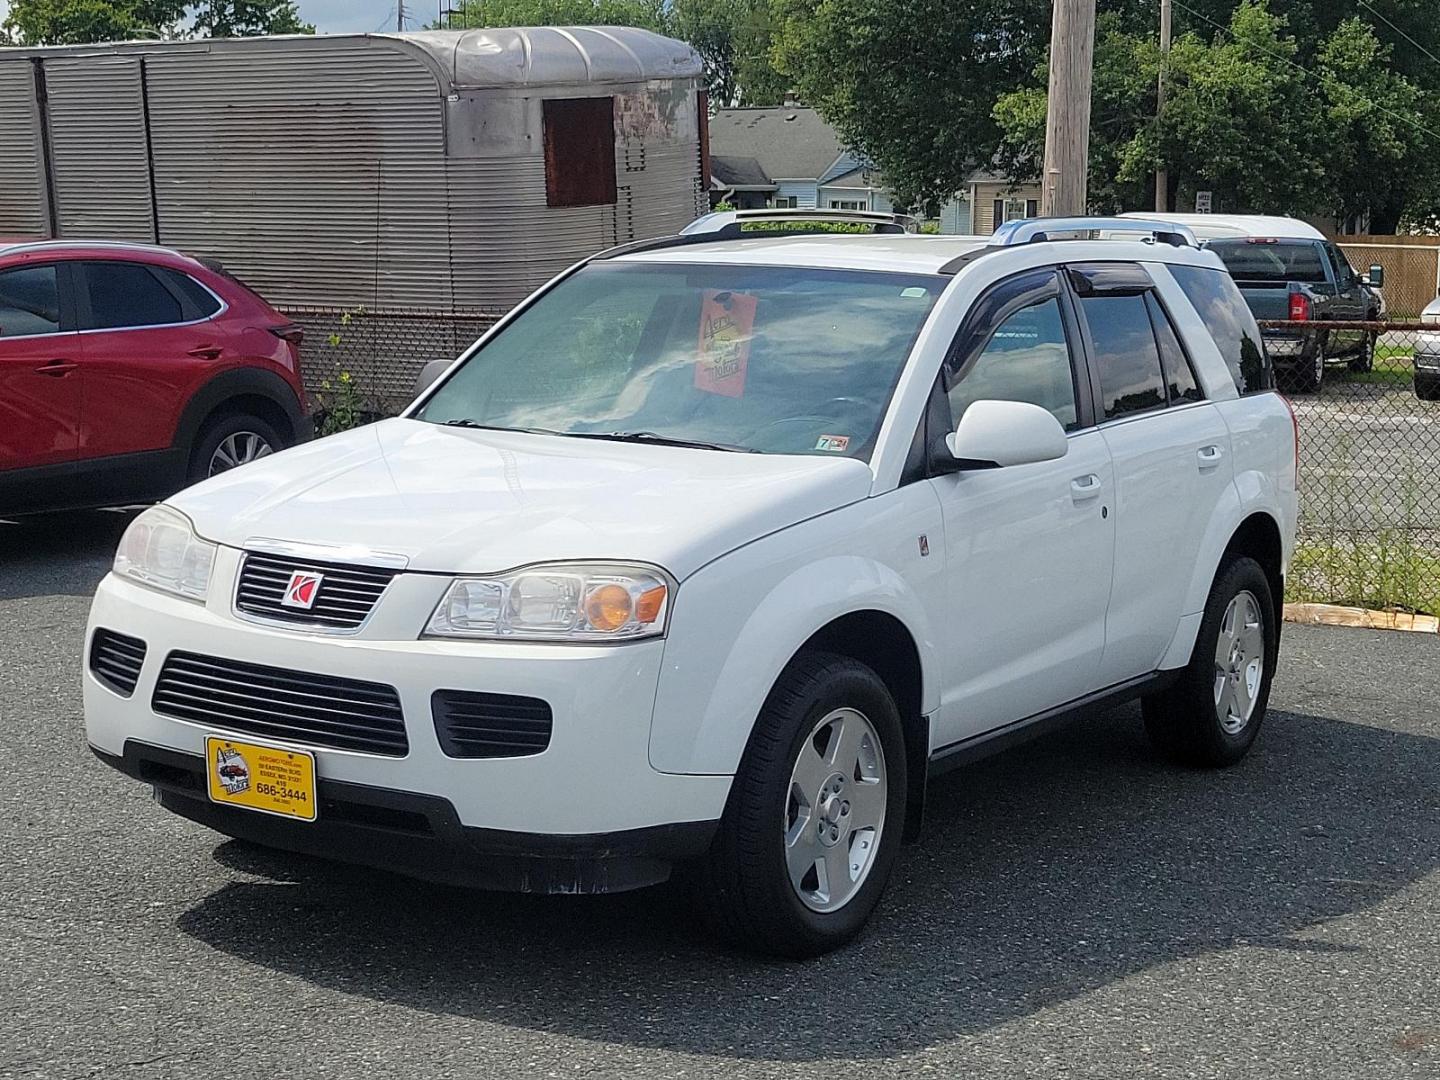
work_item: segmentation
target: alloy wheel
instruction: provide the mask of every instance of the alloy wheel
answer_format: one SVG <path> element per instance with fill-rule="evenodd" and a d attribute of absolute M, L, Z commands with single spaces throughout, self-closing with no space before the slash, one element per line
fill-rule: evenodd
<path fill-rule="evenodd" d="M 860 889 L 873 866 L 883 832 L 888 795 L 887 772 L 882 743 L 872 722 L 857 710 L 842 707 L 822 717 L 802 743 L 792 770 L 784 821 L 785 856 L 791 883 L 801 901 L 814 912 L 834 912 L 850 901 Z"/>
<path fill-rule="evenodd" d="M 207 475 L 214 476 L 255 460 L 271 455 L 274 449 L 265 437 L 253 432 L 242 431 L 231 434 L 221 441 L 212 455 L 209 465 Z"/>
<path fill-rule="evenodd" d="M 1251 720 L 1264 673 L 1265 631 L 1260 605 L 1253 593 L 1244 589 L 1232 598 L 1221 621 L 1215 653 L 1214 694 L 1216 712 L 1222 729 L 1226 734 L 1237 735 Z"/>

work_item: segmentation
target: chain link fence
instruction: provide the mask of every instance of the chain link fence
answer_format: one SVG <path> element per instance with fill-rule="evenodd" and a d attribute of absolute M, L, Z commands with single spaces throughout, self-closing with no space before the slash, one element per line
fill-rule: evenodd
<path fill-rule="evenodd" d="M 1409 320 L 1372 323 L 1262 323 L 1275 363 L 1277 384 L 1292 402 L 1300 427 L 1301 515 L 1289 599 L 1440 614 L 1440 327 Z M 286 313 L 307 330 L 301 356 L 306 382 L 316 402 L 320 430 L 326 430 L 326 415 L 340 409 L 365 420 L 398 412 L 411 400 L 419 370 L 430 360 L 454 358 L 493 325 L 499 314 L 322 308 L 289 309 Z"/>
<path fill-rule="evenodd" d="M 1410 321 L 1371 323 L 1262 322 L 1275 364 L 1277 386 L 1289 397 L 1299 422 L 1301 505 L 1296 554 L 1287 599 L 1440 614 L 1440 326 Z"/>

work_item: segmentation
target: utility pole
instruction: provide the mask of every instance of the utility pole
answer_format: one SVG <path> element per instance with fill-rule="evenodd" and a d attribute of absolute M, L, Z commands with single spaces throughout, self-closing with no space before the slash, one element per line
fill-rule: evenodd
<path fill-rule="evenodd" d="M 396 13 L 396 26 L 397 32 L 404 32 L 406 19 L 405 6 L 403 0 L 397 0 Z"/>
<path fill-rule="evenodd" d="M 1095 0 L 1054 0 L 1051 45 L 1046 145 L 1040 214 L 1044 216 L 1082 216 L 1087 210 L 1087 174 L 1096 9 Z"/>
<path fill-rule="evenodd" d="M 1168 62 L 1172 37 L 1172 0 L 1160 0 L 1160 37 L 1161 63 L 1157 92 L 1157 117 L 1163 114 L 1166 97 L 1166 82 Z M 1168 192 L 1168 171 L 1163 165 L 1157 170 L 1155 180 L 1155 209 L 1162 214 L 1170 211 Z"/>

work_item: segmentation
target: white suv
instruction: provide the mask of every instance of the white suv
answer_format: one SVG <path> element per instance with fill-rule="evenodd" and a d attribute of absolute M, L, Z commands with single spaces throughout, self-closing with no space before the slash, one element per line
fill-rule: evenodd
<path fill-rule="evenodd" d="M 878 214 L 809 215 L 871 223 L 874 235 L 811 235 L 762 227 L 807 215 L 743 212 L 700 219 L 680 236 L 616 248 L 564 273 L 510 314 L 396 418 L 279 454 L 191 488 L 135 519 L 91 610 L 84 683 L 88 741 L 101 758 L 154 787 L 164 807 L 238 838 L 448 881 L 538 892 L 596 892 L 648 886 L 689 865 L 715 926 L 755 950 L 806 956 L 847 941 L 875 908 L 903 841 L 919 831 L 928 775 L 1005 746 L 1083 708 L 1140 696 L 1153 742 L 1180 761 L 1223 766 L 1243 757 L 1260 728 L 1277 654 L 1281 598 L 1297 513 L 1294 417 L 1274 391 L 1257 327 L 1223 266 L 1179 225 L 1094 219 L 1012 222 L 990 239 L 912 236 Z"/>

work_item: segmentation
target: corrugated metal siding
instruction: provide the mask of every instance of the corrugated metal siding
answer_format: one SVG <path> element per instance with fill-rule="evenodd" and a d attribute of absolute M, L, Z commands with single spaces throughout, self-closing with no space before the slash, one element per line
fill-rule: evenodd
<path fill-rule="evenodd" d="M 941 234 L 960 235 L 970 234 L 972 230 L 970 219 L 970 206 L 967 199 L 957 196 L 942 205 L 940 215 L 940 230 Z"/>
<path fill-rule="evenodd" d="M 797 208 L 815 208 L 817 204 L 817 186 L 815 182 L 810 180 L 777 181 L 777 189 L 774 194 L 777 199 L 792 196 L 797 198 Z"/>
<path fill-rule="evenodd" d="M 0 62 L 0 234 L 15 237 L 44 236 L 48 231 L 38 111 L 35 102 L 33 65 L 27 60 Z"/>
<path fill-rule="evenodd" d="M 153 242 L 155 238 L 142 101 L 139 57 L 46 58 L 44 64 L 59 235 L 71 238 Z"/>
<path fill-rule="evenodd" d="M 281 41 L 263 49 L 157 52 L 147 58 L 161 243 L 218 258 L 274 303 L 448 308 L 453 304 L 441 100 L 434 75 L 421 61 L 378 39 L 344 39 L 299 50 Z"/>

